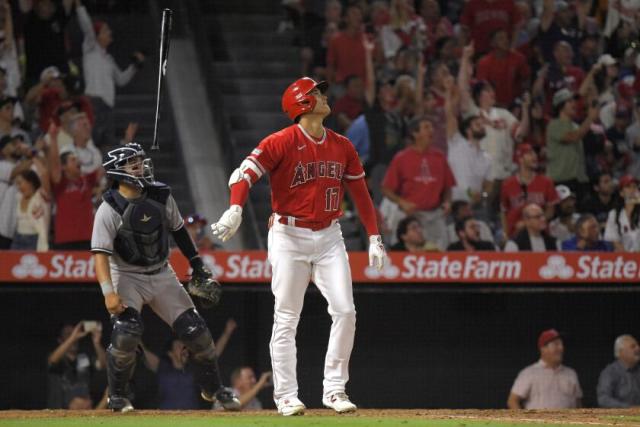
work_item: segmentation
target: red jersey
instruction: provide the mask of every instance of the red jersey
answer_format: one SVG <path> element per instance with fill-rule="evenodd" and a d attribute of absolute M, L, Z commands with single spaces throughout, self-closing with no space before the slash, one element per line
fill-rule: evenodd
<path fill-rule="evenodd" d="M 74 181 L 70 181 L 63 175 L 61 181 L 57 184 L 53 184 L 53 191 L 57 208 L 55 219 L 55 244 L 83 241 L 90 241 L 92 236 L 93 221 L 94 217 L 92 199 L 92 194 L 97 178 L 97 172 L 93 172 L 83 176 Z"/>
<path fill-rule="evenodd" d="M 348 75 L 355 75 L 361 78 L 363 82 L 366 82 L 366 52 L 362 40 L 364 35 L 359 31 L 354 37 L 345 32 L 341 31 L 331 38 L 327 53 L 327 65 L 335 67 L 335 81 L 341 84 Z"/>
<path fill-rule="evenodd" d="M 509 35 L 513 34 L 514 24 L 519 20 L 517 11 L 514 0 L 469 0 L 464 6 L 460 19 L 460 23 L 470 29 L 471 37 L 475 44 L 475 51 L 479 53 L 483 53 L 489 50 L 490 44 L 490 35 L 498 29 L 505 29 Z"/>
<path fill-rule="evenodd" d="M 546 176 L 538 174 L 533 179 L 528 185 L 521 183 L 519 176 L 515 174 L 504 181 L 501 190 L 501 206 L 506 215 L 508 230 L 508 235 L 513 235 L 517 222 L 521 219 L 523 207 L 530 203 L 536 203 L 544 209 L 547 205 L 556 203 L 559 199 L 552 180 Z"/>
<path fill-rule="evenodd" d="M 495 89 L 496 100 L 499 105 L 505 108 L 509 107 L 516 97 L 520 95 L 523 91 L 523 85 L 530 75 L 530 70 L 525 57 L 517 51 L 509 51 L 504 58 L 498 57 L 495 52 L 486 55 L 478 61 L 476 75 L 479 80 L 485 80 L 490 82 Z"/>
<path fill-rule="evenodd" d="M 247 158 L 258 166 L 262 173 L 269 173 L 270 177 L 272 208 L 273 212 L 285 216 L 291 216 L 304 221 L 321 222 L 337 219 L 342 213 L 340 208 L 344 194 L 343 180 L 356 180 L 364 177 L 364 170 L 352 143 L 345 137 L 325 128 L 324 138 L 317 140 L 310 135 L 299 125 L 292 125 L 265 138 Z"/>
<path fill-rule="evenodd" d="M 442 196 L 445 191 L 455 186 L 455 179 L 445 156 L 440 150 L 429 148 L 421 153 L 411 146 L 397 153 L 391 162 L 384 178 L 382 186 L 392 191 L 401 197 L 415 204 L 418 210 L 432 210 L 438 208 L 442 202 Z"/>

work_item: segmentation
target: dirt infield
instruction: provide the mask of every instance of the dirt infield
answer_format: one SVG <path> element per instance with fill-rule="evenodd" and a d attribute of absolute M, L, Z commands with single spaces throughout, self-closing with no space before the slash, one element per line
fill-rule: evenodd
<path fill-rule="evenodd" d="M 543 411 L 476 410 L 441 410 L 407 409 L 400 410 L 392 409 L 361 409 L 356 413 L 345 416 L 357 418 L 361 417 L 390 419 L 394 418 L 407 419 L 460 420 L 462 424 L 464 420 L 475 421 L 529 422 L 529 423 L 607 426 L 629 426 L 640 427 L 640 408 L 634 409 L 590 409 Z M 0 412 L 0 420 L 13 419 L 59 418 L 72 417 L 87 417 L 112 414 L 108 411 L 87 411 L 41 410 L 28 411 L 10 410 Z M 141 410 L 126 414 L 127 417 L 185 415 L 193 417 L 214 417 L 278 416 L 274 410 L 250 411 L 237 413 L 202 411 L 165 411 Z M 335 412 L 328 410 L 313 409 L 305 411 L 308 416 L 335 416 Z"/>

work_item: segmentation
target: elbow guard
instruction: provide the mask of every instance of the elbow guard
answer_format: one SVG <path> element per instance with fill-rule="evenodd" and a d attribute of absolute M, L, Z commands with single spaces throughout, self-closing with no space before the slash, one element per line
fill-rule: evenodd
<path fill-rule="evenodd" d="M 232 173 L 229 179 L 228 185 L 230 189 L 234 184 L 241 182 L 243 180 L 247 181 L 247 182 L 251 188 L 253 182 L 257 181 L 263 174 L 260 168 L 254 162 L 247 158 L 240 164 L 239 168 L 236 168 Z"/>

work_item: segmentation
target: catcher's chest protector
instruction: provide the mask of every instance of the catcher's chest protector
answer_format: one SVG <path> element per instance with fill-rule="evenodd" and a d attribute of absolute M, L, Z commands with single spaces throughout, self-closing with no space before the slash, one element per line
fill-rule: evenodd
<path fill-rule="evenodd" d="M 145 190 L 141 198 L 130 201 L 124 198 L 115 188 L 106 192 L 103 197 L 104 201 L 114 208 L 122 218 L 122 224 L 118 230 L 114 245 L 114 250 L 125 262 L 139 266 L 150 266 L 164 262 L 169 257 L 169 239 L 168 220 L 166 212 L 166 202 L 170 192 L 170 187 L 163 185 L 155 185 Z"/>

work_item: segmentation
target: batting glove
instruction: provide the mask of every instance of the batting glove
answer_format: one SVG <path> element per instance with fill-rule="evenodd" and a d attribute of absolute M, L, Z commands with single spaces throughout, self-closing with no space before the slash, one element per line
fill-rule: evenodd
<path fill-rule="evenodd" d="M 387 256 L 382 240 L 381 235 L 371 235 L 369 238 L 369 266 L 375 266 L 380 272 L 384 266 L 385 260 Z"/>
<path fill-rule="evenodd" d="M 211 225 L 213 235 L 219 238 L 224 242 L 230 239 L 236 232 L 242 221 L 242 207 L 238 205 L 231 205 L 223 214 L 219 220 L 219 221 Z"/>

